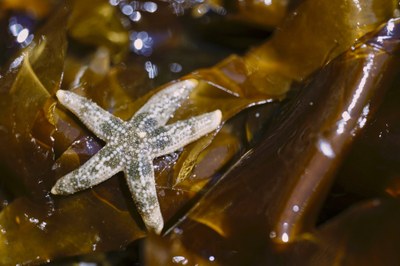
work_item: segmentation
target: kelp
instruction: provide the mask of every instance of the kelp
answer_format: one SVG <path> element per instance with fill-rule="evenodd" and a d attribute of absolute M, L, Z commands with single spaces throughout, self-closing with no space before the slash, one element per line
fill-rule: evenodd
<path fill-rule="evenodd" d="M 60 88 L 74 91 L 91 99 L 110 112 L 126 120 L 150 97 L 165 85 L 149 92 L 151 82 L 141 66 L 143 59 L 133 63 L 124 57 L 129 31 L 122 26 L 115 8 L 103 1 L 85 2 L 72 1 L 60 6 L 55 14 L 35 36 L 35 40 L 12 60 L 7 71 L 0 79 L 0 137 L 2 177 L 5 205 L 0 214 L 0 263 L 5 264 L 37 264 L 68 256 L 120 249 L 140 238 L 148 237 L 147 254 L 157 263 L 166 263 L 177 256 L 182 256 L 191 262 L 206 263 L 233 263 L 280 260 L 279 247 L 286 242 L 301 239 L 313 228 L 321 201 L 325 197 L 335 171 L 362 124 L 373 114 L 369 101 L 384 93 L 382 81 L 389 81 L 396 68 L 390 64 L 394 58 L 398 24 L 397 19 L 358 42 L 355 41 L 391 17 L 396 7 L 393 1 L 384 1 L 377 7 L 373 0 L 356 10 L 356 1 L 343 1 L 345 8 L 337 8 L 341 13 L 331 26 L 333 17 L 325 18 L 324 13 L 339 7 L 331 1 L 318 1 L 318 13 L 315 9 L 316 1 L 304 1 L 289 17 L 279 30 L 263 45 L 242 56 L 233 55 L 212 67 L 200 69 L 181 78 L 197 78 L 201 83 L 177 112 L 171 122 L 216 109 L 222 110 L 224 123 L 220 130 L 174 153 L 154 160 L 158 195 L 166 225 L 165 236 L 148 236 L 134 206 L 123 178 L 119 175 L 89 190 L 65 197 L 51 195 L 50 190 L 57 179 L 85 162 L 102 147 L 103 143 L 93 135 L 70 113 L 55 102 L 54 93 Z M 327 165 L 322 175 L 307 172 L 308 167 L 321 165 Z M 324 155 L 323 144 L 330 144 L 336 158 Z M 343 125 L 343 134 L 338 137 L 334 134 L 341 119 L 347 119 Z M 76 53 L 75 42 L 91 46 Z M 342 113 L 354 103 L 356 107 L 343 118 Z M 293 201 L 302 215 L 293 215 Z M 254 258 L 253 254 L 264 254 L 273 258 Z M 356 87 L 363 83 L 366 89 L 361 92 Z M 66 46 L 71 43 L 74 47 L 66 54 Z M 305 182 L 301 172 L 311 177 Z M 311 73 L 316 71 L 330 63 L 311 77 Z M 310 238 L 319 239 L 316 232 Z M 360 25 L 350 23 L 354 18 Z M 267 133 L 259 135 L 266 127 Z M 270 103 L 258 108 L 253 106 Z M 138 77 L 132 85 L 132 77 Z M 299 43 L 292 44 L 294 37 Z"/>
<path fill-rule="evenodd" d="M 0 3 L 0 9 L 4 10 L 23 11 L 27 12 L 35 16 L 36 17 L 40 18 L 48 16 L 49 12 L 50 12 L 52 7 L 55 3 L 55 1 L 51 0 L 37 0 L 29 1 L 31 2 L 27 5 L 25 1 L 15 0 L 5 0 Z"/>
<path fill-rule="evenodd" d="M 400 231 L 397 229 L 399 209 L 399 201 L 386 198 L 379 198 L 356 203 L 339 215 L 320 227 L 313 235 L 307 236 L 308 240 L 304 240 L 288 248 L 287 252 L 291 254 L 291 258 L 286 259 L 285 263 L 291 264 L 302 260 L 302 265 L 329 265 L 333 264 L 346 265 L 356 265 L 363 264 L 367 265 L 396 264 L 400 261 L 400 257 L 396 251 L 397 244 L 400 238 Z"/>
<path fill-rule="evenodd" d="M 116 10 L 105 0 L 97 0 L 85 1 L 71 0 L 67 2 L 70 5 L 71 13 L 68 26 L 70 37 L 84 44 L 95 46 L 102 46 L 107 47 L 109 51 L 111 51 L 114 60 L 119 61 L 127 51 L 129 46 L 129 35 L 122 24 L 116 13 Z"/>
<path fill-rule="evenodd" d="M 226 265 L 261 264 L 279 265 L 291 262 L 302 265 L 329 265 L 336 262 L 348 265 L 356 265 L 361 261 L 367 262 L 353 247 L 364 244 L 366 254 L 376 248 L 380 258 L 384 261 L 389 258 L 398 260 L 396 249 L 377 248 L 372 241 L 364 242 L 363 238 L 372 234 L 364 228 L 365 223 L 360 216 L 373 212 L 375 222 L 383 217 L 390 220 L 388 207 L 394 211 L 398 208 L 398 202 L 379 199 L 370 201 L 355 207 L 334 220 L 316 228 L 316 220 L 322 204 L 328 192 L 337 167 L 344 158 L 351 144 L 365 126 L 374 121 L 374 113 L 380 105 L 386 91 L 391 88 L 398 73 L 398 61 L 400 44 L 398 40 L 400 29 L 399 19 L 393 19 L 374 33 L 367 36 L 346 53 L 337 58 L 298 87 L 293 94 L 281 108 L 279 114 L 270 125 L 260 144 L 242 158 L 237 165 L 228 171 L 218 184 L 208 191 L 204 198 L 188 213 L 189 218 L 177 227 L 178 229 L 166 236 L 171 245 L 183 246 L 191 254 L 204 254 L 196 259 L 208 259 L 211 255 L 218 263 Z M 394 247 L 399 235 L 397 226 L 389 222 L 394 233 L 389 243 Z M 384 236 L 384 229 L 376 230 L 372 221 L 369 228 L 380 238 Z M 362 224 L 363 229 L 351 231 Z M 254 254 L 264 254 L 264 256 L 254 256 Z"/>
<path fill-rule="evenodd" d="M 195 5 L 192 10 L 192 15 L 196 17 L 203 16 L 210 10 L 218 14 L 226 14 L 225 20 L 236 21 L 246 24 L 252 24 L 264 28 L 273 28 L 280 24 L 283 20 L 289 9 L 296 5 L 298 1 L 279 0 L 273 1 L 261 1 L 247 0 L 243 1 L 237 0 L 232 1 L 208 0 L 203 3 Z"/>
<path fill-rule="evenodd" d="M 366 128 L 364 133 L 355 143 L 353 148 L 350 152 L 346 159 L 338 170 L 336 185 L 343 191 L 360 198 L 387 197 L 399 198 L 399 179 L 400 167 L 398 151 L 400 143 L 399 138 L 400 126 L 398 118 L 400 111 L 398 104 L 398 100 L 400 96 L 399 84 L 400 80 L 396 79 L 394 84 L 392 84 L 384 99 L 381 107 L 377 112 L 373 120 Z"/>
<path fill-rule="evenodd" d="M 254 54 L 249 53 L 248 75 L 253 76 L 253 82 L 258 87 L 262 87 L 267 82 L 271 83 L 280 89 L 274 93 L 283 93 L 288 90 L 291 80 L 301 81 L 321 66 L 326 64 L 353 45 L 356 40 L 377 27 L 392 16 L 397 6 L 396 1 L 352 1 L 342 0 L 334 3 L 330 1 L 305 1 L 293 12 L 289 14 L 287 18 L 277 30 L 271 41 L 254 49 Z M 271 68 L 271 71 L 258 71 L 259 68 Z M 251 61 L 252 56 L 255 60 Z"/>
<path fill-rule="evenodd" d="M 3 211 L 0 216 L 3 232 L 2 263 L 9 264 L 35 262 L 45 262 L 57 257 L 114 249 L 144 236 L 143 227 L 132 204 L 126 188 L 121 190 L 121 180 L 116 179 L 96 188 L 96 191 L 88 191 L 66 198 L 57 198 L 48 193 L 57 178 L 81 164 L 101 148 L 101 143 L 60 107 L 56 105 L 52 96 L 59 87 L 77 90 L 98 102 L 101 106 L 125 119 L 129 118 L 151 94 L 134 103 L 122 88 L 118 79 L 120 72 L 131 72 L 132 68 L 110 67 L 110 56 L 105 46 L 101 46 L 96 54 L 88 62 L 71 59 L 65 60 L 66 35 L 70 33 L 74 26 L 65 27 L 75 12 L 62 6 L 59 13 L 37 34 L 34 42 L 20 53 L 11 63 L 8 71 L 2 79 L 3 100 L 2 121 L 3 127 L 14 131 L 3 131 L 4 156 L 13 148 L 14 155 L 4 160 L 8 161 L 7 167 L 15 167 L 14 161 L 22 163 L 20 169 L 12 171 L 15 175 L 8 188 L 17 187 L 13 192 L 15 198 Z M 204 105 L 217 95 L 220 99 L 220 108 L 227 119 L 242 109 L 264 100 L 260 98 L 247 98 L 224 92 L 217 93 L 203 87 L 196 91 L 191 100 L 175 118 L 184 118 L 214 107 Z M 162 207 L 166 217 L 173 215 L 175 210 L 184 200 L 202 187 L 209 176 L 199 175 L 201 186 L 194 191 L 178 189 L 178 193 L 165 192 L 160 198 L 167 199 Z M 217 153 L 222 159 L 217 165 L 228 161 L 236 150 L 217 149 L 223 145 L 237 142 L 228 131 L 218 144 L 211 145 L 208 153 L 213 156 Z M 196 157 L 204 148 L 204 144 L 195 148 L 195 156 L 188 152 L 189 157 Z M 201 156 L 202 165 L 208 165 L 216 162 L 208 162 L 206 153 Z M 167 178 L 166 190 L 171 190 L 171 184 Z M 118 225 L 121 233 L 114 231 L 114 225 Z M 68 75 L 61 81 L 64 71 Z M 211 174 L 221 167 L 215 165 L 216 169 Z M 29 251 L 23 249 L 30 247 Z M 92 219 L 96 220 L 97 226 Z"/>
<path fill-rule="evenodd" d="M 353 45 L 355 41 L 374 29 L 392 16 L 397 6 L 396 1 L 367 1 L 363 2 L 362 6 L 356 1 L 344 0 L 340 2 L 322 1 L 316 3 L 312 1 L 304 1 L 297 9 L 290 13 L 287 18 L 268 41 L 262 45 L 251 50 L 241 58 L 233 55 L 219 64 L 212 70 L 199 71 L 201 78 L 206 79 L 210 76 L 222 87 L 230 86 L 230 82 L 238 85 L 253 93 L 260 93 L 269 95 L 272 99 L 282 99 L 290 88 L 293 81 L 301 81 L 322 66 L 326 64 Z"/>

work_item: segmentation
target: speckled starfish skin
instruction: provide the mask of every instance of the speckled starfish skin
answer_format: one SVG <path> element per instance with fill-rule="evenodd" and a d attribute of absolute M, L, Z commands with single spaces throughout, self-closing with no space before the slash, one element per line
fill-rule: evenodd
<path fill-rule="evenodd" d="M 159 234 L 164 226 L 156 192 L 153 165 L 154 158 L 171 153 L 216 129 L 221 121 L 221 112 L 218 110 L 171 124 L 166 125 L 167 122 L 184 100 L 188 98 L 191 91 L 197 84 L 197 80 L 185 80 L 171 85 L 156 94 L 128 121 L 124 121 L 102 109 L 92 101 L 68 91 L 59 90 L 56 95 L 60 102 L 71 111 L 92 131 L 100 138 L 106 142 L 105 146 L 82 166 L 59 179 L 51 190 L 52 194 L 71 194 L 89 188 L 106 180 L 122 170 L 125 174 L 128 185 L 137 208 L 147 228 Z"/>

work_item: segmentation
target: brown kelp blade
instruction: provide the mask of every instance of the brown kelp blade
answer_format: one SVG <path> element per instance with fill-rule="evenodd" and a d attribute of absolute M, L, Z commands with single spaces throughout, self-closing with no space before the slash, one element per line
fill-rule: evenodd
<path fill-rule="evenodd" d="M 223 262 L 272 261 L 279 258 L 271 253 L 279 246 L 273 242 L 284 243 L 294 241 L 304 233 L 313 229 L 318 211 L 329 190 L 334 174 L 354 140 L 372 117 L 386 91 L 398 73 L 398 56 L 400 27 L 399 19 L 393 19 L 347 52 L 337 58 L 307 81 L 297 91 L 282 107 L 279 115 L 269 128 L 261 143 L 248 154 L 214 187 L 199 202 L 188 216 L 197 223 L 187 221 L 179 226 L 179 236 L 171 232 L 171 238 L 176 238 L 190 246 L 192 250 L 212 253 Z M 251 254 L 266 254 L 267 258 L 256 258 Z M 218 243 L 218 248 L 210 242 Z M 201 238 L 198 232 L 203 232 Z"/>
<path fill-rule="evenodd" d="M 18 79 L 12 78 L 1 84 L 2 97 L 0 101 L 2 122 L 1 133 L 2 162 L 13 174 L 3 176 L 6 188 L 12 191 L 13 197 L 0 214 L 1 235 L 0 262 L 4 264 L 39 263 L 68 256 L 119 249 L 145 235 L 141 221 L 136 213 L 123 179 L 117 177 L 92 189 L 72 196 L 56 198 L 49 193 L 57 178 L 80 165 L 101 148 L 102 143 L 89 132 L 70 114 L 55 105 L 55 99 L 51 97 L 59 87 L 79 90 L 112 112 L 127 118 L 154 92 L 149 93 L 133 104 L 128 95 L 140 95 L 135 92 L 125 93 L 126 88 L 121 84 L 127 84 L 132 80 L 120 77 L 135 76 L 135 72 L 128 68 L 105 67 L 105 73 L 89 74 L 90 64 L 80 59 L 69 83 L 66 78 L 60 81 L 68 64 L 64 58 L 66 45 L 65 32 L 66 17 L 59 16 L 57 22 L 52 21 L 48 26 L 49 31 L 42 33 L 44 39 L 55 36 L 53 42 L 41 42 L 41 46 L 33 46 L 32 53 L 39 55 L 28 60 L 14 61 L 17 68 L 9 68 L 11 74 L 20 75 Z M 282 29 L 286 36 L 265 46 L 250 52 L 243 57 L 232 56 L 208 71 L 195 72 L 190 76 L 200 79 L 202 85 L 195 90 L 191 98 L 174 119 L 178 119 L 221 107 L 224 113 L 224 119 L 236 118 L 237 113 L 255 104 L 284 98 L 293 80 L 302 80 L 337 55 L 322 45 L 307 49 L 310 43 L 318 43 L 323 27 L 317 31 L 307 30 L 307 41 L 294 47 L 289 45 L 295 36 L 299 36 L 304 29 L 287 26 Z M 186 217 L 185 209 L 177 216 L 173 217 L 207 182 L 222 173 L 224 164 L 233 158 L 233 154 L 239 150 L 246 152 L 247 139 L 235 131 L 241 127 L 228 124 L 214 140 L 194 146 L 165 158 L 160 158 L 156 163 L 160 170 L 157 176 L 160 199 L 165 217 L 173 222 Z M 260 187 L 239 205 L 223 206 L 227 211 L 226 217 L 217 202 L 201 220 L 205 225 L 196 234 L 206 236 L 210 226 L 222 235 L 244 235 L 249 238 L 245 241 L 235 238 L 244 244 L 252 241 L 253 234 L 247 234 L 249 230 L 261 234 L 259 228 L 271 227 L 277 219 L 278 213 L 270 221 L 263 219 L 256 220 L 259 209 L 248 204 L 271 189 L 284 188 L 285 178 L 269 187 L 273 182 L 264 185 L 265 178 L 251 184 L 252 179 L 261 177 L 256 173 L 261 165 L 274 168 L 260 158 L 254 161 L 255 177 L 241 179 L 240 187 L 237 182 L 222 182 L 229 193 L 224 195 L 236 202 L 243 193 L 241 189 L 250 189 L 255 185 Z M 69 23 L 68 33 L 76 42 L 87 44 L 91 47 L 107 47 L 115 62 L 122 58 L 128 32 L 120 25 L 113 9 L 106 0 L 98 0 L 89 13 L 75 13 L 75 23 Z M 361 31 L 357 26 L 338 46 L 340 51 L 347 50 L 353 41 L 389 17 L 393 10 L 392 1 L 385 1 L 379 8 L 363 7 L 365 13 L 373 12 L 374 16 L 360 14 L 362 18 L 367 18 L 366 29 Z M 271 133 L 274 128 L 279 131 L 294 129 L 288 125 L 280 125 L 280 121 L 286 121 L 285 116 L 278 119 L 267 135 L 273 143 L 265 142 L 260 150 L 275 149 L 289 139 L 299 137 L 295 134 L 278 137 Z M 273 53 L 265 56 L 268 50 L 275 50 L 282 45 L 299 56 L 293 60 L 282 60 Z M 180 174 L 183 168 L 188 169 L 193 165 L 215 170 L 205 171 L 193 170 L 200 179 L 188 174 Z M 242 228 L 235 225 L 235 220 L 230 218 L 241 213 L 250 213 Z M 273 162 L 289 171 L 291 166 L 281 162 L 291 162 L 289 156 L 282 161 L 271 151 Z M 303 71 L 304 63 L 317 49 L 322 49 L 307 71 Z M 305 1 L 307 8 L 302 9 L 300 18 L 308 17 L 307 13 L 313 10 L 313 1 Z M 339 29 L 352 30 L 347 24 L 349 17 L 341 18 Z M 321 12 L 328 10 L 335 5 L 327 0 L 322 2 Z M 284 205 L 284 200 L 291 191 L 288 187 L 278 204 Z M 96 30 L 90 28 L 95 21 L 102 25 Z M 81 81 L 82 88 L 73 86 L 72 81 Z M 108 38 L 115 30 L 121 38 Z M 332 34 L 325 43 L 331 44 L 336 35 Z M 232 151 L 220 151 L 226 146 L 233 146 Z M 106 6 L 105 16 L 97 9 Z M 217 154 L 222 159 L 215 161 L 210 160 Z M 216 252 L 227 250 L 223 247 L 216 247 Z M 266 196 L 260 204 L 265 204 L 270 199 Z M 234 240 L 227 245 L 233 247 L 238 243 Z M 184 250 L 190 250 L 191 246 L 185 243 Z M 178 157 L 184 162 L 174 165 Z M 324 25 L 329 26 L 331 20 L 324 20 Z M 183 180 L 181 187 L 173 186 Z M 216 220 L 222 221 L 217 225 L 211 224 Z M 220 237 L 213 230 L 211 236 Z M 229 216 L 234 207 L 238 210 Z M 208 248 L 213 248 L 213 243 L 209 243 Z M 76 2 L 76 6 L 87 5 Z M 374 13 L 375 9 L 385 11 Z M 255 149 L 255 154 L 263 153 Z M 244 176 L 250 173 L 243 170 Z M 283 174 L 277 171 L 276 176 Z"/>

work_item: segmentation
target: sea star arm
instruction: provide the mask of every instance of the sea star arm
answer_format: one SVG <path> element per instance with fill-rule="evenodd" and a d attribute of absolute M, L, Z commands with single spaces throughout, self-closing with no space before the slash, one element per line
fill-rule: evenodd
<path fill-rule="evenodd" d="M 51 191 L 54 194 L 72 194 L 78 191 L 86 189 L 96 185 L 110 178 L 117 173 L 123 170 L 122 160 L 119 159 L 118 148 L 107 145 L 103 148 L 79 168 L 71 172 L 59 179 L 53 187 Z"/>
<path fill-rule="evenodd" d="M 148 155 L 140 154 L 136 158 L 129 163 L 124 171 L 126 176 L 127 182 L 138 211 L 140 214 L 145 224 L 148 229 L 154 231 L 158 234 L 161 232 L 164 224 L 163 219 L 158 201 L 155 184 L 154 169 L 153 171 L 152 159 Z"/>
<path fill-rule="evenodd" d="M 112 137 L 112 132 L 117 130 L 122 127 L 123 121 L 101 108 L 95 103 L 91 101 L 72 92 L 67 91 L 63 90 L 58 90 L 56 94 L 57 97 L 62 104 L 72 112 L 93 132 L 100 138 L 105 141 L 109 141 Z"/>
<path fill-rule="evenodd" d="M 211 132 L 217 128 L 220 124 L 222 115 L 220 110 L 215 110 L 215 111 L 187 119 L 188 120 L 179 121 L 173 124 L 161 127 L 156 134 L 150 141 L 152 150 L 152 156 L 157 157 L 171 153 L 188 144 Z"/>
<path fill-rule="evenodd" d="M 186 80 L 174 83 L 157 93 L 150 98 L 145 105 L 136 112 L 135 116 L 131 119 L 132 123 L 135 123 L 135 119 L 138 115 L 142 114 L 146 114 L 146 117 L 154 119 L 156 122 L 156 126 L 161 126 L 166 124 L 176 110 L 178 108 L 179 108 L 182 102 L 189 97 L 189 95 L 193 88 L 197 86 L 198 82 L 194 79 Z"/>

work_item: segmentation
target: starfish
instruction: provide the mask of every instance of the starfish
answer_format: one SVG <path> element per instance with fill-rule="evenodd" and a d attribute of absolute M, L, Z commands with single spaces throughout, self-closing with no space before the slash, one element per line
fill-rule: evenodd
<path fill-rule="evenodd" d="M 57 91 L 56 95 L 61 104 L 67 108 L 73 113 L 96 135 L 106 142 L 105 146 L 97 153 L 79 168 L 60 178 L 51 190 L 53 194 L 67 195 L 90 188 L 110 178 L 118 172 L 123 171 L 136 206 L 147 228 L 159 234 L 164 224 L 156 192 L 153 164 L 153 159 L 173 152 L 209 133 L 216 129 L 221 121 L 221 111 L 217 110 L 171 124 L 165 125 L 176 110 L 189 95 L 193 88 L 197 86 L 197 80 L 189 79 L 170 85 L 153 96 L 139 109 L 129 121 L 124 121 L 104 110 L 90 100 L 71 92 L 62 90 Z"/>

